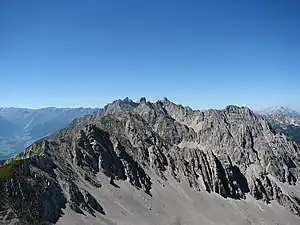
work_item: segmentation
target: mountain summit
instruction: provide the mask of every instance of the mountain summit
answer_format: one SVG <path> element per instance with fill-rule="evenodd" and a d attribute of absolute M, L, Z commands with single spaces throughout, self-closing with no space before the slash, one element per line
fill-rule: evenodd
<path fill-rule="evenodd" d="M 270 126 L 267 120 L 260 116 L 256 116 L 249 108 L 231 105 L 222 110 L 211 109 L 204 112 L 176 104 L 165 98 L 155 102 L 148 102 L 144 97 L 138 103 L 128 99 L 117 100 L 107 105 L 98 113 L 73 120 L 65 129 L 33 144 L 23 152 L 12 158 L 0 169 L 0 219 L 6 224 L 157 224 L 165 225 L 184 224 L 300 224 L 300 189 L 298 183 L 300 176 L 300 147 L 284 135 L 276 133 Z"/>

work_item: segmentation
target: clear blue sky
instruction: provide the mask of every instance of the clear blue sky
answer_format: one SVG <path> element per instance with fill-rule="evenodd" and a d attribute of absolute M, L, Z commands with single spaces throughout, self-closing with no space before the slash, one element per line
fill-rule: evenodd
<path fill-rule="evenodd" d="M 150 100 L 157 100 L 165 96 L 174 101 L 197 108 L 222 107 L 229 104 L 246 105 L 256 107 L 275 105 L 286 105 L 300 110 L 300 1 L 296 0 L 248 0 L 191 1 L 163 0 L 81 0 L 35 0 L 0 0 L 0 106 L 35 107 L 55 106 L 59 107 L 78 106 L 102 106 L 112 100 L 128 96 L 133 99 L 138 99 L 143 96 Z"/>

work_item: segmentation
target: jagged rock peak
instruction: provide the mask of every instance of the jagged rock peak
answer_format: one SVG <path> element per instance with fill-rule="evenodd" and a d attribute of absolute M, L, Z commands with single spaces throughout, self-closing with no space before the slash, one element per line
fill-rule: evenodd
<path fill-rule="evenodd" d="M 146 103 L 147 102 L 145 97 L 141 97 L 139 101 L 141 103 Z"/>
<path fill-rule="evenodd" d="M 170 100 L 166 97 L 162 97 L 164 98 L 160 101 L 165 102 L 170 102 Z"/>
<path fill-rule="evenodd" d="M 117 112 L 119 112 L 131 110 L 136 107 L 140 103 L 137 103 L 133 101 L 127 97 L 123 100 L 119 99 L 114 101 L 113 102 L 106 105 L 103 110 L 103 115 L 109 114 L 113 114 Z"/>
<path fill-rule="evenodd" d="M 243 106 L 231 105 L 229 105 L 224 108 L 228 111 L 237 111 L 242 109 L 246 109 L 249 110 L 247 109 L 251 110 L 247 107 Z"/>
<path fill-rule="evenodd" d="M 247 113 L 253 115 L 254 115 L 254 114 L 250 108 L 249 107 L 241 106 L 233 105 L 229 105 L 225 107 L 225 110 L 228 112 L 232 112 Z"/>
<path fill-rule="evenodd" d="M 130 103 L 134 101 L 128 97 L 124 98 L 123 102 L 127 102 Z"/>

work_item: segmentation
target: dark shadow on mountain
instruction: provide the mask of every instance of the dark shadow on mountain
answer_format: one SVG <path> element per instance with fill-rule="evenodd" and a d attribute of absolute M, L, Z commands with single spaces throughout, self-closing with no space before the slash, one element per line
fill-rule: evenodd
<path fill-rule="evenodd" d="M 217 172 L 218 178 L 221 182 L 219 185 L 219 187 L 215 187 L 215 190 L 219 190 L 219 194 L 224 197 L 226 198 L 229 197 L 233 197 L 231 193 L 230 192 L 228 179 L 227 179 L 225 170 L 222 164 L 219 159 L 215 156 L 214 158 L 215 160 Z"/>
<path fill-rule="evenodd" d="M 245 177 L 241 172 L 239 168 L 235 165 L 232 167 L 233 179 L 235 181 L 236 181 L 243 193 L 248 193 L 250 191 L 249 188 L 247 180 Z"/>
<path fill-rule="evenodd" d="M 95 132 L 95 137 L 100 144 L 101 142 L 101 146 L 97 157 L 101 159 L 101 165 L 98 166 L 103 169 L 103 173 L 107 176 L 111 178 L 111 184 L 117 187 L 119 186 L 114 183 L 115 179 L 127 180 L 128 177 L 130 183 L 136 187 L 141 188 L 149 195 L 151 195 L 150 191 L 152 184 L 150 177 L 146 174 L 145 170 L 141 167 L 137 161 L 135 161 L 131 155 L 127 153 L 126 149 L 118 139 L 117 141 L 117 145 L 114 150 L 114 146 L 110 139 L 109 133 L 100 129 L 95 126 L 94 128 Z M 118 156 L 116 153 L 117 150 Z"/>

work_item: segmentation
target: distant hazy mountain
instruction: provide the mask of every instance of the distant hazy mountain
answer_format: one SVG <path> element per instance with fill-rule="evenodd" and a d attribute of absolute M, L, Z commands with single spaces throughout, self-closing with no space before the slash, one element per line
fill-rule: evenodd
<path fill-rule="evenodd" d="M 17 134 L 21 131 L 20 127 L 11 122 L 4 118 L 0 116 L 0 137 L 10 137 Z"/>
<path fill-rule="evenodd" d="M 300 113 L 295 110 L 291 109 L 287 107 L 281 107 L 269 107 L 263 110 L 259 110 L 255 112 L 265 117 L 269 122 L 272 127 L 276 132 L 285 134 L 287 136 L 293 140 L 300 144 Z"/>
<path fill-rule="evenodd" d="M 282 106 L 276 106 L 274 107 L 269 107 L 262 109 L 255 110 L 254 109 L 255 113 L 262 115 L 275 115 L 292 116 L 300 116 L 300 112 L 298 112 L 295 110 L 288 107 Z"/>
<path fill-rule="evenodd" d="M 96 111 L 98 109 L 88 108 L 56 108 L 52 107 L 37 109 L 16 108 L 10 107 L 12 108 L 0 108 L 0 160 L 4 159 L 19 151 L 23 151 L 25 147 L 26 147 L 33 142 L 38 139 L 61 129 L 69 123 L 76 117 L 80 117 L 87 114 L 90 114 Z"/>

